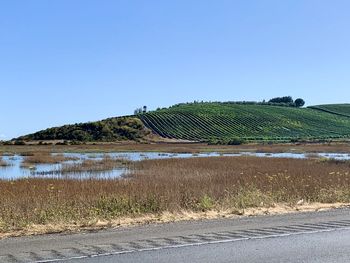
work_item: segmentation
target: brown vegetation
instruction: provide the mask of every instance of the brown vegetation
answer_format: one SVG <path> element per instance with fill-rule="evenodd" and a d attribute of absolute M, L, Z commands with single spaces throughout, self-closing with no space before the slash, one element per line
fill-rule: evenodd
<path fill-rule="evenodd" d="M 100 160 L 94 160 L 88 159 L 81 162 L 82 163 L 63 164 L 61 170 L 59 171 L 61 174 L 74 173 L 81 173 L 85 172 L 89 173 L 98 172 L 110 171 L 116 168 L 121 167 L 125 167 L 129 162 L 129 161 L 121 159 L 115 159 L 108 156 L 104 156 L 104 158 Z"/>
<path fill-rule="evenodd" d="M 0 233 L 8 232 L 23 229 L 33 224 L 42 225 L 50 224 L 67 225 L 85 226 L 100 220 L 110 221 L 127 216 L 138 216 L 148 214 L 160 214 L 166 212 L 177 213 L 184 210 L 198 212 L 212 210 L 220 211 L 224 210 L 234 214 L 241 214 L 245 209 L 253 207 L 270 207 L 280 203 L 294 205 L 299 201 L 310 202 L 333 203 L 350 203 L 350 166 L 349 162 L 285 159 L 277 159 L 246 157 L 218 157 L 211 158 L 176 159 L 162 160 L 148 160 L 134 163 L 135 169 L 131 175 L 119 180 L 90 179 L 86 180 L 50 179 L 24 179 L 13 181 L 0 181 Z"/>
<path fill-rule="evenodd" d="M 71 160 L 77 160 L 78 158 L 71 157 L 67 157 L 62 154 L 54 154 L 54 155 L 49 152 L 45 152 L 42 151 L 38 152 L 29 152 L 23 153 L 24 157 L 23 162 L 22 160 L 21 167 L 24 168 L 29 168 L 33 167 L 38 164 L 55 164 Z"/>
<path fill-rule="evenodd" d="M 298 152 L 302 153 L 306 152 L 313 153 L 327 152 L 334 153 L 350 153 L 350 143 L 335 143 L 294 144 L 251 144 L 234 146 L 236 145 L 209 145 L 202 143 L 167 143 L 143 144 L 130 142 L 128 143 L 117 143 L 113 144 L 109 143 L 90 144 L 80 145 L 54 145 L 50 146 L 44 145 L 24 145 L 26 146 L 6 145 L 0 146 L 0 153 L 14 153 L 27 155 L 31 155 L 35 152 L 53 152 L 57 153 L 70 152 L 105 152 L 142 151 L 164 152 L 185 153 L 214 152 L 233 153 L 248 151 L 273 153 L 278 152 Z"/>
<path fill-rule="evenodd" d="M 168 200 L 166 209 L 175 209 L 181 204 L 185 209 L 191 204 L 199 203 L 207 197 L 215 203 L 231 202 L 234 207 L 242 207 L 256 205 L 263 203 L 268 204 L 279 202 L 288 202 L 292 203 L 302 199 L 312 202 L 350 202 L 350 163 L 345 161 L 331 161 L 284 159 L 274 159 L 247 157 L 219 157 L 217 158 L 196 158 L 179 160 L 175 159 L 163 160 L 151 160 L 143 161 L 137 164 L 138 172 L 134 174 L 134 179 L 144 181 L 143 189 L 148 188 L 142 192 L 153 192 L 158 193 L 158 198 Z M 252 194 L 251 198 L 244 201 L 241 197 L 246 197 Z M 167 188 L 166 185 L 172 186 Z"/>
<path fill-rule="evenodd" d="M 53 155 L 47 152 L 35 152 L 31 154 L 26 156 L 25 155 L 24 161 L 25 163 L 32 164 L 53 164 L 62 162 L 70 160 L 77 160 L 77 158 L 70 157 L 66 157 L 62 154 Z"/>

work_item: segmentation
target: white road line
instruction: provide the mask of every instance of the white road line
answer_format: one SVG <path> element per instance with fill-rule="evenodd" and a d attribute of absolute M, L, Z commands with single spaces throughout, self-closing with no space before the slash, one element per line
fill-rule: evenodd
<path fill-rule="evenodd" d="M 350 227 L 345 227 L 343 228 L 336 228 L 320 230 L 311 231 L 307 231 L 294 233 L 290 233 L 271 235 L 262 236 L 250 237 L 235 239 L 229 239 L 213 241 L 202 242 L 176 245 L 165 246 L 153 248 L 138 249 L 122 251 L 112 252 L 106 253 L 72 257 L 61 259 L 55 259 L 34 261 L 30 263 L 40 263 L 59 262 L 83 259 L 110 256 L 128 254 L 142 252 L 146 252 L 163 250 L 168 249 L 173 249 L 199 246 L 215 244 L 222 244 L 243 241 L 250 240 L 265 239 L 270 238 L 285 237 L 306 234 L 315 234 L 320 233 L 337 231 L 346 230 L 350 230 Z"/>

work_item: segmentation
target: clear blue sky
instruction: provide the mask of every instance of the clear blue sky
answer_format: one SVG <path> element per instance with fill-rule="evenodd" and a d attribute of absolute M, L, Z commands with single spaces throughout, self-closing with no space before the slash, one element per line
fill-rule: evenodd
<path fill-rule="evenodd" d="M 282 95 L 305 98 L 308 104 L 350 102 L 350 1 L 344 0 L 258 0 L 254 1 L 216 0 L 175 0 L 171 1 L 157 0 L 30 0 L 12 0 L 0 2 L 0 139 L 10 138 L 45 128 L 68 123 L 91 121 L 113 116 L 131 114 L 136 107 L 148 105 L 150 109 L 196 100 L 260 100 Z"/>

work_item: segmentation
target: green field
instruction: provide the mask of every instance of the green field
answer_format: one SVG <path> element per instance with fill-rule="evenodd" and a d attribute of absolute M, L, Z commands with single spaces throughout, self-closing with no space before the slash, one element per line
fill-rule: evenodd
<path fill-rule="evenodd" d="M 295 139 L 305 139 L 309 140 L 318 139 L 325 139 L 346 138 L 350 138 L 350 118 L 311 108 L 301 108 L 260 105 L 245 105 L 225 103 L 192 103 L 190 104 L 182 104 L 166 109 L 151 112 L 139 115 L 144 124 L 156 133 L 163 137 L 196 141 L 204 141 L 208 142 L 223 141 L 223 142 L 238 139 L 253 141 L 289 141 Z M 340 109 L 346 110 L 340 106 Z"/>
<path fill-rule="evenodd" d="M 310 108 L 327 112 L 342 116 L 350 117 L 350 104 L 330 104 L 326 105 L 320 105 L 308 107 Z"/>

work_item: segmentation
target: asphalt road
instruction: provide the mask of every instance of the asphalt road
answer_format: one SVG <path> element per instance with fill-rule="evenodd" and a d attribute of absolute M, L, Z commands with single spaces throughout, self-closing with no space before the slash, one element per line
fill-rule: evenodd
<path fill-rule="evenodd" d="M 256 263 L 266 262 L 273 263 L 290 262 L 327 263 L 331 262 L 336 263 L 341 263 L 350 262 L 350 230 L 337 230 L 339 231 L 322 232 L 307 234 L 292 235 L 272 238 L 250 239 L 246 240 L 188 246 L 182 247 L 144 251 L 139 251 L 130 253 L 101 257 L 88 258 L 72 260 L 65 262 L 74 263 L 88 262 L 91 263 L 113 263 L 117 262 L 126 263 L 146 263 L 159 262 L 176 263 L 180 262 L 203 263 L 245 262 Z"/>
<path fill-rule="evenodd" d="M 303 213 L 275 216 L 254 217 L 235 219 L 208 220 L 143 226 L 74 234 L 47 235 L 32 237 L 13 238 L 0 240 L 0 262 L 91 262 L 190 262 L 350 262 L 350 209 L 338 209 L 325 212 Z"/>

